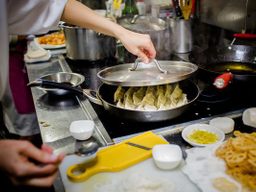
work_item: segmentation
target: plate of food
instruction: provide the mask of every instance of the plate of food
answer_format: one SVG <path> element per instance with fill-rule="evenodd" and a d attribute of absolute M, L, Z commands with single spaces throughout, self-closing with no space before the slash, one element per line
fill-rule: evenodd
<path fill-rule="evenodd" d="M 238 131 L 234 131 L 233 134 L 234 136 L 230 138 L 223 142 L 214 145 L 210 145 L 203 148 L 201 147 L 196 147 L 186 150 L 187 156 L 186 160 L 186 164 L 182 170 L 203 192 L 209 192 L 207 191 L 216 192 L 256 192 L 256 132 L 248 133 L 243 133 Z"/>
<path fill-rule="evenodd" d="M 201 147 L 210 145 L 222 142 L 225 138 L 225 136 L 224 132 L 218 129 L 211 125 L 207 124 L 200 123 L 196 123 L 188 126 L 183 129 L 182 134 L 182 138 L 187 142 L 193 146 L 199 146 Z"/>
<path fill-rule="evenodd" d="M 59 31 L 57 32 L 56 32 L 35 38 L 35 41 L 43 48 L 48 49 L 52 49 L 63 48 L 66 46 L 65 42 L 65 38 L 64 33 L 63 31 Z"/>

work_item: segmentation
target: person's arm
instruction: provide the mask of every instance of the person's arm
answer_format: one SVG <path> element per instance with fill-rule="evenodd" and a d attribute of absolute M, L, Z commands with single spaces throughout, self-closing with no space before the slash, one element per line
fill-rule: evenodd
<path fill-rule="evenodd" d="M 0 169 L 6 173 L 9 177 L 13 184 L 18 185 L 26 185 L 38 187 L 50 187 L 53 183 L 57 175 L 58 168 L 58 164 L 62 161 L 63 155 L 56 156 L 52 154 L 52 149 L 44 144 L 41 150 L 35 147 L 34 145 L 27 141 L 9 140 L 0 140 Z"/>
<path fill-rule="evenodd" d="M 120 40 L 128 51 L 135 55 L 139 57 L 145 62 L 149 62 L 149 59 L 155 58 L 156 52 L 152 42 L 149 35 L 145 34 L 141 34 L 130 31 L 115 23 L 106 18 L 103 17 L 95 13 L 95 12 L 76 0 L 68 0 L 63 12 L 61 19 L 62 20 L 68 23 L 76 25 L 81 27 L 88 28 L 107 35 L 112 36 Z"/>

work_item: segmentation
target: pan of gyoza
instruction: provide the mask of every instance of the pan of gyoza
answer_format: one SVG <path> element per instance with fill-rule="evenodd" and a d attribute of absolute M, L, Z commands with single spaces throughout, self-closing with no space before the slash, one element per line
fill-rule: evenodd
<path fill-rule="evenodd" d="M 197 65 L 189 62 L 177 61 L 160 61 L 154 60 L 149 63 L 143 63 L 139 59 L 132 63 L 117 65 L 101 70 L 97 75 L 103 83 L 99 88 L 97 92 L 97 99 L 84 92 L 90 100 L 95 103 L 102 104 L 105 110 L 118 117 L 134 121 L 145 122 L 153 122 L 169 120 L 179 116 L 196 100 L 199 95 L 199 91 L 198 87 L 190 78 L 198 69 Z"/>

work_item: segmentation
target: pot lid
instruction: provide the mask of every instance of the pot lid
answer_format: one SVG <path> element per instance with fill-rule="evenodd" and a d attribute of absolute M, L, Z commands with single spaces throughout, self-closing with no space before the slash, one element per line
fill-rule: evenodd
<path fill-rule="evenodd" d="M 146 64 L 137 59 L 134 63 L 123 64 L 110 67 L 104 69 L 100 71 L 97 75 L 101 80 L 104 83 L 112 85 L 117 85 L 133 87 L 138 86 L 151 86 L 164 84 L 173 83 L 189 78 L 198 68 L 198 66 L 194 64 L 189 62 L 177 61 L 160 61 L 154 60 L 150 63 Z"/>

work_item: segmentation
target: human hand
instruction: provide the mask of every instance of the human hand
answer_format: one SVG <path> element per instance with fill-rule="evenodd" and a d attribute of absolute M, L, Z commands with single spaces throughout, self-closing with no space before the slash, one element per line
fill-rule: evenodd
<path fill-rule="evenodd" d="M 124 46 L 128 51 L 142 59 L 143 62 L 148 63 L 152 59 L 154 59 L 156 55 L 156 51 L 152 42 L 149 35 L 136 33 L 126 29 L 120 25 L 113 22 L 108 19 L 101 16 L 83 4 L 78 1 L 74 0 L 68 0 L 64 10 L 61 17 L 61 20 L 78 26 L 91 29 L 103 34 L 107 35 L 112 36 L 120 40 Z"/>
<path fill-rule="evenodd" d="M 7 173 L 7 174 L 14 185 L 23 185 L 39 187 L 50 187 L 53 183 L 57 175 L 58 165 L 62 160 L 65 157 L 62 155 L 57 156 L 52 153 L 53 152 L 51 148 L 45 145 L 43 145 L 41 149 L 36 148 L 33 144 L 27 141 L 9 140 L 0 140 L 0 169 Z"/>
<path fill-rule="evenodd" d="M 148 63 L 149 63 L 151 59 L 154 59 L 156 55 L 156 51 L 149 35 L 147 34 L 143 34 L 137 33 L 127 30 L 124 31 L 126 32 L 122 34 L 121 37 L 119 37 L 120 40 L 124 46 L 128 51 L 142 59 L 143 62 Z"/>

